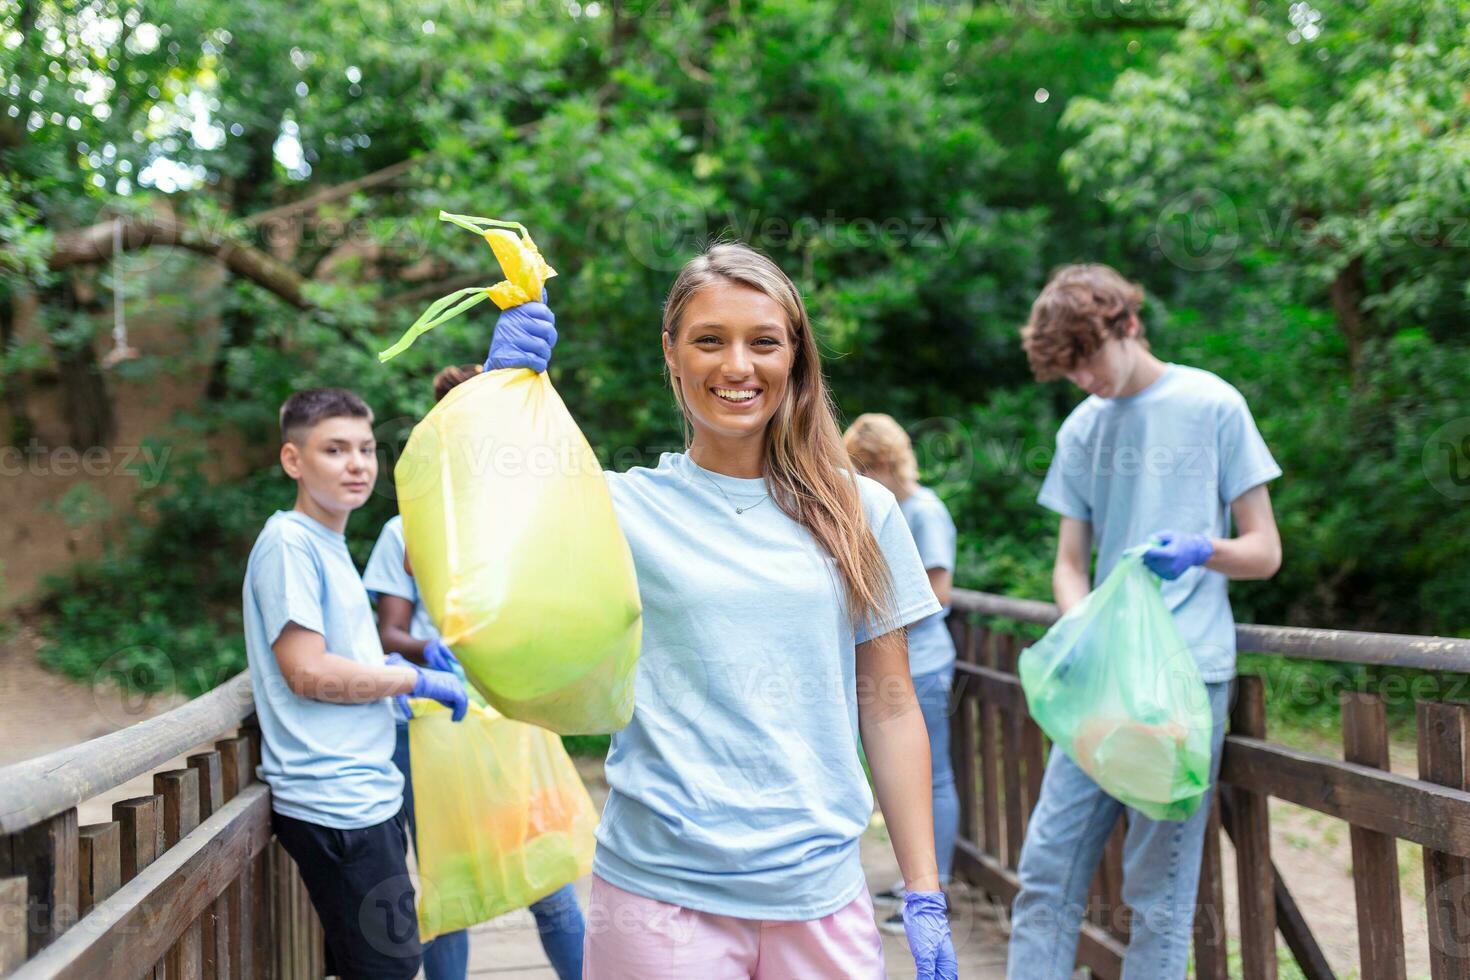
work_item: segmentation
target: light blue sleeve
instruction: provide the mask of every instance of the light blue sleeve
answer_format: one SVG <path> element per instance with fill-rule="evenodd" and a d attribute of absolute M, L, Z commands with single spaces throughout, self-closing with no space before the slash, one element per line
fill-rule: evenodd
<path fill-rule="evenodd" d="M 262 620 L 267 643 L 273 646 L 288 623 L 325 635 L 324 593 L 322 575 L 318 561 L 307 545 L 279 538 L 271 547 L 257 555 L 252 565 L 250 582 Z"/>
<path fill-rule="evenodd" d="M 955 525 L 944 503 L 935 497 L 914 512 L 915 521 L 910 525 L 922 564 L 925 569 L 941 569 L 952 572 L 956 569 L 957 533 Z"/>
<path fill-rule="evenodd" d="M 1243 397 L 1238 396 L 1224 404 L 1218 428 L 1218 446 L 1220 466 L 1219 483 L 1222 503 L 1228 506 L 1250 489 L 1280 477 L 1283 473 L 1266 444 Z"/>
<path fill-rule="evenodd" d="M 404 568 L 405 547 L 400 523 L 391 520 L 383 528 L 370 556 L 363 574 L 364 586 L 375 600 L 381 594 L 397 596 L 415 603 L 418 598 L 416 583 Z"/>
<path fill-rule="evenodd" d="M 1085 447 L 1077 435 L 1077 428 L 1073 421 L 1074 416 L 1063 423 L 1057 434 L 1055 453 L 1037 498 L 1039 504 L 1065 517 L 1092 522 L 1089 475 L 1090 469 Z"/>
<path fill-rule="evenodd" d="M 893 613 L 872 624 L 858 623 L 855 632 L 855 642 L 862 643 L 911 624 L 940 611 L 941 607 L 933 592 L 912 533 L 895 499 L 885 491 L 886 501 L 873 525 L 873 531 L 879 547 L 887 561 L 893 588 Z"/>

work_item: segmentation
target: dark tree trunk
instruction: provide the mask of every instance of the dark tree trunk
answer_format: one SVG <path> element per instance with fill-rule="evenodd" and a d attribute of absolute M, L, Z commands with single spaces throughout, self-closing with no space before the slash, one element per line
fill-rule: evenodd
<path fill-rule="evenodd" d="M 6 408 L 9 415 L 9 424 L 6 436 L 8 443 L 15 446 L 22 446 L 35 434 L 35 424 L 29 413 L 26 396 L 27 388 L 24 375 L 18 372 L 6 375 L 0 382 L 3 386 Z M 17 293 L 0 302 L 0 350 L 8 352 L 18 337 L 20 325 L 27 313 L 24 299 Z"/>
<path fill-rule="evenodd" d="M 83 452 L 90 447 L 107 445 L 114 439 L 116 428 L 115 417 L 103 374 L 92 345 L 90 343 L 56 352 L 63 386 L 65 412 L 72 445 Z"/>
<path fill-rule="evenodd" d="M 90 338 L 77 343 L 53 346 L 63 393 L 63 409 L 71 445 L 81 451 L 110 443 L 116 433 L 116 421 L 104 374 Z M 75 286 L 67 281 L 56 290 L 58 304 L 75 312 L 83 312 Z"/>
<path fill-rule="evenodd" d="M 1329 287 L 1330 298 L 1338 327 L 1347 342 L 1350 369 L 1356 378 L 1364 340 L 1365 323 L 1361 305 L 1365 295 L 1365 287 L 1362 260 L 1360 256 L 1352 259 L 1338 274 Z"/>

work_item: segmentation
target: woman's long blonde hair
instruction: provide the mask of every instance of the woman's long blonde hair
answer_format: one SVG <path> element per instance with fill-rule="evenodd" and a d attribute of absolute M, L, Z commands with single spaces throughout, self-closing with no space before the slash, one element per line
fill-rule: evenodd
<path fill-rule="evenodd" d="M 881 413 L 864 413 L 855 419 L 843 436 L 845 448 L 856 465 L 864 471 L 886 467 L 890 468 L 901 483 L 910 488 L 917 487 L 917 464 L 910 437 L 900 424 L 889 415 Z"/>
<path fill-rule="evenodd" d="M 687 304 L 703 287 L 730 282 L 761 291 L 779 303 L 786 313 L 795 351 L 789 382 L 783 401 L 768 424 L 764 472 L 774 502 L 795 522 L 808 530 L 826 552 L 834 558 L 843 579 L 848 606 L 857 621 L 871 628 L 892 611 L 893 589 L 887 562 L 865 517 L 858 487 L 842 440 L 807 313 L 796 286 L 770 258 L 741 243 L 717 243 L 685 265 L 674 282 L 664 306 L 662 329 L 672 347 Z M 684 418 L 686 449 L 690 445 L 690 417 L 676 378 L 669 379 Z"/>

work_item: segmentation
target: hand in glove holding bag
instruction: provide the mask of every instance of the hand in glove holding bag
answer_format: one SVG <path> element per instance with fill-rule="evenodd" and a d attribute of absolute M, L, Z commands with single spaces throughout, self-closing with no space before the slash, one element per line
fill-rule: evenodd
<path fill-rule="evenodd" d="M 541 302 L 525 303 L 502 311 L 497 321 L 488 357 L 484 365 L 485 372 L 507 368 L 528 368 L 540 374 L 545 371 L 557 339 L 554 312 L 545 304 L 546 294 L 543 288 Z"/>
<path fill-rule="evenodd" d="M 400 654 L 392 653 L 385 658 L 385 665 L 411 668 L 417 676 L 414 687 L 408 695 L 397 695 L 397 702 L 405 717 L 413 717 L 408 705 L 408 697 L 431 699 L 451 709 L 453 721 L 458 722 L 465 716 L 468 705 L 468 696 L 464 686 L 453 673 L 436 670 L 426 670 L 403 658 Z"/>
<path fill-rule="evenodd" d="M 1151 570 L 1162 578 L 1170 580 L 1176 579 L 1190 568 L 1204 564 L 1212 557 L 1214 550 L 1211 540 L 1205 535 L 1167 531 L 1159 534 L 1156 539 L 1158 543 L 1144 553 L 1143 562 Z"/>
<path fill-rule="evenodd" d="M 947 905 L 943 891 L 925 892 L 906 892 L 902 913 L 906 936 L 917 966 L 917 980 L 958 980 L 958 967 L 946 911 Z"/>
<path fill-rule="evenodd" d="M 426 642 L 423 652 L 423 658 L 426 665 L 432 670 L 456 674 L 462 673 L 462 668 L 452 651 L 437 637 Z"/>

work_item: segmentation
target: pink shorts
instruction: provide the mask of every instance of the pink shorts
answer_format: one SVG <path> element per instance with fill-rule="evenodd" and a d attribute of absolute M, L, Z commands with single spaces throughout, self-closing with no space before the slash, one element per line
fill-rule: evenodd
<path fill-rule="evenodd" d="M 630 893 L 594 875 L 587 912 L 583 980 L 856 980 L 883 980 L 885 973 L 882 944 L 866 889 L 849 905 L 821 919 L 806 921 L 753 920 L 700 912 Z"/>

